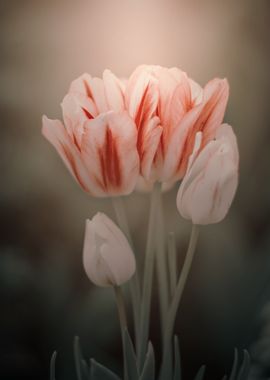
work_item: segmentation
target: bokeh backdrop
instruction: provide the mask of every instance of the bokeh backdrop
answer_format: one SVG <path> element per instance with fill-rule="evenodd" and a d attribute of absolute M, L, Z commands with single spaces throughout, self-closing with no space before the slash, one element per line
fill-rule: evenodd
<path fill-rule="evenodd" d="M 239 190 L 227 219 L 218 225 L 203 228 L 193 268 L 178 315 L 176 329 L 180 339 L 184 378 L 191 379 L 201 364 L 207 364 L 207 379 L 218 379 L 230 370 L 234 347 L 248 349 L 253 357 L 251 379 L 264 379 L 269 376 L 270 346 L 270 105 L 269 97 L 270 83 L 270 0 L 76 0 L 0 0 L 0 116 L 1 120 L 0 159 L 1 174 L 0 201 L 0 379 L 48 379 L 50 355 L 57 349 L 57 379 L 75 379 L 72 345 L 74 335 L 80 335 L 83 352 L 86 358 L 94 357 L 116 371 L 120 369 L 121 346 L 114 300 L 110 290 L 96 289 L 91 285 L 83 271 L 81 261 L 85 219 L 91 217 L 99 210 L 114 218 L 110 200 L 93 199 L 83 192 L 72 179 L 54 150 L 41 135 L 41 117 L 44 113 L 53 118 L 61 118 L 60 103 L 72 80 L 84 72 L 99 76 L 108 67 L 119 76 L 128 76 L 138 64 L 145 63 L 180 67 L 202 85 L 215 76 L 228 78 L 230 85 L 230 97 L 225 120 L 234 126 L 238 139 L 241 159 Z M 149 196 L 145 194 L 134 194 L 124 200 L 136 245 L 142 255 L 145 242 Z M 176 231 L 180 267 L 186 246 L 190 227 L 176 212 L 175 199 L 177 188 L 164 195 L 167 231 Z M 153 314 L 151 336 L 159 353 L 158 322 Z"/>

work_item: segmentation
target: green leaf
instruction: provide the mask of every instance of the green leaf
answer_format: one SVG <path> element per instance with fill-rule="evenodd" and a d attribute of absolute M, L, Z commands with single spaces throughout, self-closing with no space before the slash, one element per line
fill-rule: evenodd
<path fill-rule="evenodd" d="M 146 355 L 146 359 L 144 365 L 141 376 L 140 375 L 140 380 L 154 380 L 155 378 L 155 359 L 153 347 L 150 341 L 148 345 L 148 350 Z"/>
<path fill-rule="evenodd" d="M 174 339 L 174 378 L 172 379 L 177 380 L 181 380 L 181 361 L 179 345 L 179 341 L 177 336 L 175 334 Z"/>
<path fill-rule="evenodd" d="M 97 362 L 93 359 L 91 359 L 91 380 L 120 380 L 120 378 L 110 370 L 108 369 L 104 366 Z"/>
<path fill-rule="evenodd" d="M 237 349 L 234 349 L 234 359 L 232 368 L 231 373 L 229 379 L 230 380 L 235 380 L 236 378 L 238 363 L 238 353 Z"/>
<path fill-rule="evenodd" d="M 203 380 L 205 372 L 206 367 L 205 366 L 204 364 L 203 366 L 201 366 L 194 379 L 195 380 Z"/>
<path fill-rule="evenodd" d="M 75 362 L 76 372 L 78 380 L 89 379 L 89 368 L 87 364 L 83 358 L 82 357 L 79 340 L 79 336 L 75 336 L 74 341 L 74 352 Z"/>
<path fill-rule="evenodd" d="M 57 353 L 58 352 L 54 351 L 51 357 L 50 364 L 50 380 L 56 380 L 55 373 L 55 365 Z"/>
<path fill-rule="evenodd" d="M 247 380 L 248 378 L 249 373 L 250 369 L 250 357 L 248 351 L 244 350 L 244 356 L 243 361 L 238 374 L 237 379 L 238 380 Z"/>
<path fill-rule="evenodd" d="M 137 361 L 133 344 L 127 329 L 125 329 L 124 334 L 124 351 L 126 366 L 127 376 L 129 380 L 138 380 L 139 378 L 139 373 L 138 368 Z"/>

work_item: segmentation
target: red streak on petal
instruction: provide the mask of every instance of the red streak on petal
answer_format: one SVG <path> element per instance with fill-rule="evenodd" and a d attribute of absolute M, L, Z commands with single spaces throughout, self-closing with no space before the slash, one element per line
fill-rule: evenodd
<path fill-rule="evenodd" d="M 86 110 L 86 109 L 82 107 L 82 109 L 88 119 L 90 119 L 90 120 L 94 118 L 90 113 L 90 112 Z"/>
<path fill-rule="evenodd" d="M 120 162 L 117 147 L 116 140 L 112 134 L 111 130 L 107 126 L 105 141 L 104 146 L 98 150 L 101 168 L 102 175 L 104 184 L 104 187 L 108 190 L 109 187 L 116 188 L 120 188 L 122 181 Z"/>
<path fill-rule="evenodd" d="M 178 164 L 177 171 L 182 170 L 186 171 L 187 163 L 188 163 L 188 159 L 193 150 L 196 133 L 201 131 L 203 133 L 201 149 L 205 146 L 211 136 L 207 136 L 204 130 L 206 125 L 212 114 L 220 99 L 220 96 L 215 96 L 215 100 L 210 99 L 203 109 L 201 113 L 189 132 L 187 136 L 185 141 L 180 159 Z"/>
<path fill-rule="evenodd" d="M 137 127 L 138 132 L 137 139 L 137 148 L 140 159 L 142 159 L 145 153 L 144 150 L 144 142 L 146 137 L 145 134 L 145 127 L 144 129 L 145 124 L 153 115 L 150 114 L 151 110 L 152 103 L 152 96 L 151 92 L 149 95 L 150 85 L 148 84 L 145 89 L 135 118 L 135 123 Z"/>
<path fill-rule="evenodd" d="M 81 151 L 81 148 L 79 143 L 77 139 L 75 134 L 73 134 L 73 139 L 74 143 L 79 151 Z"/>
<path fill-rule="evenodd" d="M 136 115 L 135 122 L 137 126 L 138 129 L 140 129 L 146 116 L 146 110 L 147 112 L 146 106 L 147 106 L 146 102 L 147 98 L 147 93 L 149 88 L 149 84 L 148 84 L 145 89 Z"/>
<path fill-rule="evenodd" d="M 87 96 L 92 99 L 92 95 L 91 90 L 86 80 L 83 80 L 84 85 L 86 92 Z"/>

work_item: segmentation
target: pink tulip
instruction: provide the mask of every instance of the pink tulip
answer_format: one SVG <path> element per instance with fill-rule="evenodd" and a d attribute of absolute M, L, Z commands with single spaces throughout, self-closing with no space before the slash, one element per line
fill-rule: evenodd
<path fill-rule="evenodd" d="M 58 120 L 51 120 L 44 116 L 42 133 L 56 149 L 71 173 L 84 190 L 95 196 L 99 197 L 129 194 L 135 187 L 139 171 L 139 157 L 136 149 L 137 135 L 137 130 L 134 122 L 125 110 L 123 93 L 125 85 L 106 69 L 102 79 L 91 77 L 86 73 L 72 83 L 69 92 L 63 100 L 62 105 L 64 124 Z"/>
<path fill-rule="evenodd" d="M 179 189 L 177 196 L 177 207 L 181 215 L 185 218 L 191 220 L 193 224 L 205 225 L 220 222 L 226 215 L 230 207 L 236 191 L 238 183 L 238 176 L 239 156 L 236 138 L 230 126 L 224 123 L 217 129 L 215 139 L 210 142 L 200 150 L 203 142 L 203 135 L 201 131 L 197 133 L 193 152 L 189 159 L 188 168 Z"/>
<path fill-rule="evenodd" d="M 92 220 L 87 220 L 86 225 L 83 253 L 83 262 L 85 270 L 90 280 L 98 286 L 117 286 L 121 285 L 130 279 L 133 275 L 136 268 L 135 257 L 126 238 L 120 229 L 104 214 L 99 213 L 94 216 Z"/>
<path fill-rule="evenodd" d="M 131 76 L 127 84 L 125 95 L 126 106 L 130 115 L 135 121 L 138 131 L 138 138 L 137 147 L 140 158 L 140 172 L 146 181 L 166 181 L 173 182 L 182 178 L 186 171 L 188 158 L 192 151 L 196 133 L 201 131 L 203 135 L 202 147 L 215 136 L 216 130 L 221 123 L 223 119 L 228 97 L 229 88 L 226 80 L 215 79 L 209 82 L 203 89 L 183 72 L 176 68 L 165 68 L 158 66 L 150 66 L 144 65 L 138 67 Z"/>

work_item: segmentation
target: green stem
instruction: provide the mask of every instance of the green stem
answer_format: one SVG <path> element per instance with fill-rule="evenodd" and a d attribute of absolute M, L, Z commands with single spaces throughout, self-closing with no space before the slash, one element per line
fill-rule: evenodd
<path fill-rule="evenodd" d="M 139 348 L 138 361 L 139 369 L 141 372 L 143 366 L 147 348 L 149 333 L 149 321 L 150 317 L 151 297 L 152 290 L 153 272 L 154 264 L 155 242 L 155 225 L 158 213 L 158 207 L 160 187 L 160 183 L 155 183 L 151 196 L 151 200 L 149 220 L 146 251 L 144 270 L 143 284 L 142 301 L 141 309 L 140 326 L 140 344 Z"/>
<path fill-rule="evenodd" d="M 129 282 L 129 288 L 131 296 L 132 308 L 135 335 L 136 347 L 137 353 L 139 348 L 139 340 L 140 318 L 140 292 L 139 277 L 138 273 L 139 269 L 137 264 L 136 272 L 132 278 Z M 122 198 L 118 197 L 113 197 L 112 202 L 116 216 L 118 224 L 120 228 L 127 238 L 130 244 L 136 259 L 135 252 L 132 241 L 131 235 L 127 218 Z"/>
<path fill-rule="evenodd" d="M 112 197 L 111 199 L 118 223 L 123 233 L 124 233 L 128 240 L 132 248 L 133 248 L 133 244 L 131 235 L 127 218 L 123 202 L 123 199 L 120 197 Z"/>
<path fill-rule="evenodd" d="M 186 282 L 191 266 L 193 259 L 198 238 L 199 231 L 198 226 L 194 225 L 192 227 L 191 235 L 187 252 L 182 270 L 177 284 L 168 315 L 165 336 L 163 356 L 160 376 L 160 380 L 165 380 L 171 378 L 172 366 L 171 348 L 173 331 L 176 315 Z"/>
<path fill-rule="evenodd" d="M 175 234 L 171 231 L 168 236 L 168 256 L 169 270 L 170 288 L 170 292 L 171 298 L 172 298 L 175 291 L 177 280 L 177 260 L 176 249 Z"/>
<path fill-rule="evenodd" d="M 113 287 L 115 295 L 116 301 L 119 317 L 121 333 L 122 343 L 123 356 L 124 366 L 124 379 L 127 380 L 127 362 L 125 346 L 125 330 L 127 327 L 127 320 L 123 295 L 120 287 L 117 286 Z"/>
<path fill-rule="evenodd" d="M 169 294 L 168 285 L 168 272 L 167 259 L 165 255 L 165 235 L 163 205 L 162 198 L 162 194 L 160 190 L 159 195 L 159 202 L 158 206 L 159 206 L 157 222 L 157 234 L 156 232 L 157 238 L 156 240 L 157 244 L 157 253 L 156 257 L 157 261 L 157 277 L 159 289 L 160 305 L 161 322 L 162 332 L 162 336 L 164 336 L 166 324 L 166 319 L 168 311 L 169 297 L 168 299 Z"/>

